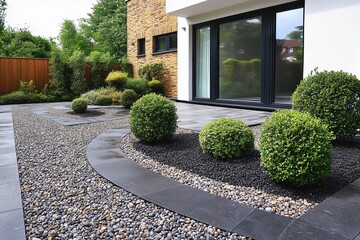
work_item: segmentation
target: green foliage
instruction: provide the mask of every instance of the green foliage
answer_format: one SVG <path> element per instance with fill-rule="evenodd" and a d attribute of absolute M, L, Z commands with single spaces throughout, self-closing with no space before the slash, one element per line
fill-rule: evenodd
<path fill-rule="evenodd" d="M 293 105 L 293 109 L 310 113 L 313 116 L 321 119 L 323 123 L 325 123 L 334 134 L 337 139 L 341 139 L 350 138 L 354 136 L 360 128 L 360 82 L 354 75 L 341 71 L 328 71 L 318 72 L 316 69 L 315 72 L 311 74 L 300 83 L 292 97 Z"/>
<path fill-rule="evenodd" d="M 64 20 L 61 27 L 59 37 L 61 47 L 64 55 L 66 59 L 70 58 L 74 53 L 76 51 L 80 51 L 87 55 L 90 53 L 91 48 L 91 44 L 90 40 L 85 37 L 82 33 L 75 25 L 73 21 L 69 20 Z"/>
<path fill-rule="evenodd" d="M 93 88 L 97 88 L 104 87 L 105 85 L 105 80 L 108 74 L 111 70 L 113 62 L 111 57 L 109 53 L 103 53 L 96 51 L 94 51 L 90 53 L 90 54 L 86 59 L 87 62 L 91 63 L 91 78 L 92 86 Z"/>
<path fill-rule="evenodd" d="M 6 7 L 7 5 L 6 0 L 0 0 L 0 34 L 4 28 L 5 24 L 5 17 L 6 13 L 5 15 Z"/>
<path fill-rule="evenodd" d="M 85 80 L 84 74 L 85 56 L 83 52 L 78 50 L 75 50 L 72 55 L 69 59 L 69 65 L 72 70 L 71 87 L 72 92 L 77 95 L 84 93 L 87 89 L 86 78 Z"/>
<path fill-rule="evenodd" d="M 199 141 L 202 148 L 204 152 L 212 155 L 217 158 L 222 159 L 227 159 L 236 158 L 254 149 L 254 136 L 252 130 L 242 121 L 237 119 L 221 118 L 212 121 L 204 126 L 203 130 L 199 133 Z"/>
<path fill-rule="evenodd" d="M 131 78 L 133 77 L 133 66 L 126 57 L 121 57 L 123 58 L 120 58 L 119 62 L 121 67 L 121 71 L 124 72 L 125 72 L 129 75 L 127 76 Z"/>
<path fill-rule="evenodd" d="M 105 80 L 107 84 L 111 87 L 115 87 L 116 89 L 121 90 L 123 89 L 128 79 L 128 74 L 124 72 L 117 71 L 113 71 L 111 72 L 110 72 Z"/>
<path fill-rule="evenodd" d="M 121 92 L 117 91 L 116 90 L 115 88 L 111 88 L 107 87 L 108 88 L 102 88 L 90 91 L 81 95 L 81 98 L 83 98 L 87 100 L 88 104 L 94 104 L 99 105 L 97 104 L 98 98 L 105 96 L 110 97 L 112 100 L 114 104 L 119 104 L 121 95 Z M 110 102 L 109 106 L 111 104 Z"/>
<path fill-rule="evenodd" d="M 122 93 L 120 91 L 116 91 L 111 95 L 112 99 L 112 103 L 116 105 L 122 104 L 121 103 L 121 99 Z"/>
<path fill-rule="evenodd" d="M 0 37 L 0 56 L 16 57 L 35 58 L 46 58 L 50 57 L 51 51 L 51 46 L 50 42 L 46 39 L 37 36 L 33 36 L 29 30 L 25 29 L 15 30 L 10 28 L 6 28 L 1 32 Z"/>
<path fill-rule="evenodd" d="M 53 102 L 57 100 L 55 96 L 51 95 L 47 95 L 42 93 L 32 92 L 24 92 L 19 90 L 5 95 L 0 96 L 0 104 L 15 104 L 32 103 L 51 102 Z"/>
<path fill-rule="evenodd" d="M 112 97 L 110 96 L 100 95 L 96 100 L 95 104 L 97 105 L 106 106 L 111 105 L 112 103 Z"/>
<path fill-rule="evenodd" d="M 77 113 L 85 113 L 87 109 L 88 105 L 86 99 L 81 98 L 77 98 L 72 101 L 72 105 L 71 105 L 74 112 Z"/>
<path fill-rule="evenodd" d="M 259 142 L 259 148 L 261 156 L 261 165 L 265 167 L 271 178 L 278 182 L 288 182 L 297 185 L 309 185 L 322 181 L 330 175 L 331 171 L 331 159 L 332 147 L 330 142 L 333 138 L 333 136 L 326 126 L 318 119 L 313 118 L 310 114 L 300 112 L 293 110 L 279 110 L 273 114 L 271 118 L 266 119 L 262 126 L 262 130 Z"/>
<path fill-rule="evenodd" d="M 144 96 L 135 102 L 130 113 L 130 124 L 131 132 L 139 139 L 144 142 L 155 142 L 168 139 L 172 137 L 176 130 L 177 126 L 177 122 L 178 116 L 177 116 L 175 104 L 170 100 L 163 97 L 159 95 L 153 94 L 149 94 Z"/>
<path fill-rule="evenodd" d="M 20 91 L 16 91 L 5 95 L 0 96 L 0 104 L 18 104 L 27 103 L 28 101 L 27 95 L 24 92 Z"/>
<path fill-rule="evenodd" d="M 162 80 L 164 76 L 165 72 L 165 68 L 163 63 L 155 63 L 151 64 L 148 64 L 141 67 L 138 72 L 140 77 L 143 78 L 147 79 L 149 81 L 155 79 Z"/>
<path fill-rule="evenodd" d="M 50 86 L 51 90 L 55 95 L 60 96 L 61 96 L 67 93 L 71 92 L 71 78 L 72 72 L 70 67 L 59 49 L 54 49 L 51 57 L 49 67 L 50 77 Z"/>
<path fill-rule="evenodd" d="M 151 93 L 154 93 L 162 95 L 164 90 L 164 86 L 162 82 L 158 80 L 152 80 L 148 82 L 148 86 Z"/>
<path fill-rule="evenodd" d="M 126 89 L 130 89 L 135 91 L 140 97 L 149 93 L 149 89 L 148 82 L 146 79 L 128 79 L 125 87 Z"/>
<path fill-rule="evenodd" d="M 90 19 L 85 19 L 81 27 L 88 37 L 94 41 L 95 45 L 95 50 L 105 53 L 108 52 L 113 59 L 119 59 L 124 56 L 126 56 L 127 48 L 127 38 L 126 15 L 126 5 L 125 1 L 111 0 L 99 0 L 93 7 L 93 11 L 89 15 Z"/>
<path fill-rule="evenodd" d="M 138 100 L 138 96 L 135 91 L 134 91 L 130 89 L 127 89 L 123 91 L 121 95 L 121 104 L 126 108 L 130 109 L 134 102 Z"/>
<path fill-rule="evenodd" d="M 33 80 L 28 81 L 30 82 L 25 82 L 20 80 L 20 86 L 19 91 L 20 91 L 26 94 L 29 93 L 35 93 L 36 91 L 36 87 L 33 81 Z"/>

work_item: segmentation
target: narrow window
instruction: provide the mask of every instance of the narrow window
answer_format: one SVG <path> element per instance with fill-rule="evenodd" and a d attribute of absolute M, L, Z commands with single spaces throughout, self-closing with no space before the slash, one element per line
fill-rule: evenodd
<path fill-rule="evenodd" d="M 138 46 L 137 44 L 138 48 L 138 56 L 142 56 L 145 55 L 145 38 L 141 38 L 143 39 L 138 39 Z"/>

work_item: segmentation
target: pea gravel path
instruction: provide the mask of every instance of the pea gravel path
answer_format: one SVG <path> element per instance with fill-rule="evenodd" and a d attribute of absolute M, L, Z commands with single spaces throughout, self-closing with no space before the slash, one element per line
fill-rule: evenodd
<path fill-rule="evenodd" d="M 24 214 L 27 239 L 35 240 L 40 239 L 177 239 L 247 239 L 238 235 L 220 230 L 177 214 L 147 202 L 115 186 L 98 175 L 89 165 L 86 160 L 86 145 L 95 137 L 106 130 L 127 125 L 129 120 L 125 119 L 73 126 L 64 126 L 46 118 L 37 116 L 28 108 L 14 108 L 13 115 L 15 137 Z"/>

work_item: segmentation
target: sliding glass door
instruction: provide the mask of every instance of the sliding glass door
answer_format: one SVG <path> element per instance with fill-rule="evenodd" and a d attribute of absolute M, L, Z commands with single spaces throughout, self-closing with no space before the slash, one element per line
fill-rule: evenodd
<path fill-rule="evenodd" d="M 219 83 L 219 98 L 232 100 L 261 101 L 261 52 L 262 30 L 262 24 L 261 17 L 256 17 L 225 23 L 219 25 L 219 75 L 218 79 Z"/>

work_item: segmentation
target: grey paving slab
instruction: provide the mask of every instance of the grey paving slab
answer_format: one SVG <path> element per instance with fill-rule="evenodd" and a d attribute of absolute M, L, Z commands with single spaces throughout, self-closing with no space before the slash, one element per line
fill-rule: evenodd
<path fill-rule="evenodd" d="M 271 213 L 270 213 L 256 209 L 252 212 L 240 223 L 237 226 L 233 231 L 242 235 L 249 236 L 257 240 L 273 240 L 277 239 L 288 225 L 292 223 L 293 219 Z"/>
<path fill-rule="evenodd" d="M 206 203 L 206 206 L 202 206 L 196 209 L 188 214 L 191 218 L 201 221 L 210 225 L 215 226 L 228 231 L 233 231 L 235 227 L 247 217 L 250 213 L 254 211 L 254 208 L 226 199 L 217 196 Z"/>
<path fill-rule="evenodd" d="M 1 185 L 0 186 L 0 213 L 10 211 L 17 209 L 22 209 L 22 203 L 20 195 L 21 197 L 20 187 L 18 183 L 9 183 Z"/>
<path fill-rule="evenodd" d="M 0 185 L 12 183 L 18 183 L 19 181 L 18 171 L 17 164 L 12 164 L 10 165 L 0 166 Z"/>
<path fill-rule="evenodd" d="M 360 232 L 355 239 L 353 240 L 360 240 Z"/>
<path fill-rule="evenodd" d="M 319 229 L 316 228 L 300 220 L 297 220 L 290 224 L 284 231 L 280 236 L 278 239 L 281 240 L 289 240 L 293 239 L 300 240 L 310 240 L 308 239 L 315 240 L 351 240 L 341 235 L 340 235 Z"/>
<path fill-rule="evenodd" d="M 11 153 L 0 154 L 0 166 L 4 166 L 13 164 L 14 165 L 18 164 L 17 163 L 16 153 L 14 152 L 9 152 Z"/>
<path fill-rule="evenodd" d="M 0 239 L 5 240 L 26 240 L 25 231 L 23 212 L 22 208 L 6 212 L 0 213 Z"/>

